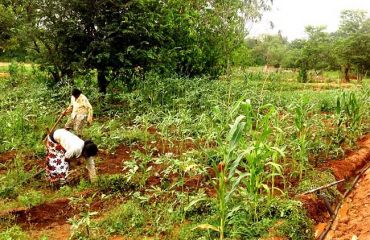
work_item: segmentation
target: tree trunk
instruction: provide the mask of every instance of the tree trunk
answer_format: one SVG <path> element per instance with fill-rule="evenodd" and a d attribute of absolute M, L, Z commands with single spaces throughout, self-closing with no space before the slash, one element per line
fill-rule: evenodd
<path fill-rule="evenodd" d="M 67 69 L 62 69 L 61 71 L 61 75 L 64 79 L 65 76 L 67 78 L 69 82 L 73 83 L 72 78 L 73 80 L 73 70 L 69 68 Z"/>
<path fill-rule="evenodd" d="M 52 75 L 54 82 L 54 84 L 59 83 L 61 81 L 61 77 L 59 73 L 58 67 L 54 66 L 54 67 L 50 72 Z"/>
<path fill-rule="evenodd" d="M 350 66 L 348 65 L 346 65 L 344 70 L 344 74 L 345 82 L 349 82 L 350 80 L 349 72 L 350 70 Z"/>
<path fill-rule="evenodd" d="M 107 90 L 107 85 L 108 87 L 109 83 L 106 78 L 106 70 L 104 69 L 99 69 L 97 70 L 98 72 L 98 77 L 97 75 L 98 82 L 99 92 L 105 94 L 106 94 Z"/>

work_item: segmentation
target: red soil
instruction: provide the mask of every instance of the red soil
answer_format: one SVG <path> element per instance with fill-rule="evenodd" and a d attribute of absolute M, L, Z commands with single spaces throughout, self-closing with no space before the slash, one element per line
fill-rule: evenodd
<path fill-rule="evenodd" d="M 109 174 L 123 173 L 124 162 L 128 160 L 132 159 L 131 153 L 136 150 L 148 153 L 146 149 L 150 149 L 150 154 L 155 157 L 168 153 L 178 156 L 183 153 L 192 149 L 197 148 L 196 144 L 191 140 L 180 141 L 176 141 L 170 142 L 162 140 L 156 140 L 158 141 L 148 142 L 147 146 L 141 145 L 128 146 L 122 145 L 116 148 L 115 152 L 113 154 L 104 152 L 100 152 L 99 157 L 103 160 L 96 165 L 98 173 Z M 149 131 L 156 132 L 153 129 Z"/>
<path fill-rule="evenodd" d="M 370 191 L 368 187 L 370 183 L 370 174 L 368 170 L 367 176 L 362 182 L 357 184 L 357 188 L 361 190 L 357 190 L 348 197 L 345 202 L 339 215 L 339 222 L 335 227 L 337 230 L 330 232 L 326 239 L 352 239 L 352 235 L 356 235 L 357 239 L 370 239 L 370 230 L 368 227 L 370 223 L 369 207 Z M 345 179 L 349 180 L 358 174 L 358 171 L 370 162 L 370 134 L 369 134 L 359 140 L 357 144 L 359 148 L 357 151 L 348 152 L 348 156 L 343 159 L 331 161 L 321 166 L 321 169 L 331 169 L 337 180 Z M 323 202 L 318 200 L 316 196 L 310 195 L 312 196 L 303 196 L 302 201 L 310 217 L 318 223 L 317 229 L 320 228 L 317 232 L 317 236 L 321 233 L 325 224 L 323 223 L 331 219 Z M 337 185 L 338 189 L 342 194 L 345 190 L 345 182 Z"/>
<path fill-rule="evenodd" d="M 330 216 L 323 200 L 318 198 L 315 194 L 312 194 L 308 195 L 300 196 L 299 199 L 303 204 L 303 207 L 306 209 L 308 216 L 316 222 L 325 222 L 329 220 Z"/>
<path fill-rule="evenodd" d="M 358 182 L 353 190 L 347 198 L 341 207 L 339 211 L 338 216 L 326 238 L 327 240 L 334 239 L 340 240 L 353 239 L 370 239 L 370 187 L 370 169 L 368 169 L 362 179 Z"/>
<path fill-rule="evenodd" d="M 68 219 L 80 213 L 84 209 L 86 209 L 86 205 L 82 202 L 76 205 L 71 205 L 70 200 L 66 198 L 58 199 L 52 202 L 45 203 L 26 209 L 15 209 L 11 211 L 0 213 L 0 217 L 10 216 L 14 216 L 14 221 L 24 229 L 29 231 L 30 236 L 37 238 L 46 234 L 51 239 L 61 240 L 68 239 L 70 232 L 70 224 L 68 223 Z M 89 211 L 95 211 L 99 212 L 106 211 L 117 205 L 123 199 L 115 198 L 111 198 L 103 200 L 97 197 L 95 197 L 90 206 Z M 85 198 L 91 196 L 92 192 L 90 191 L 79 193 Z"/>
<path fill-rule="evenodd" d="M 10 151 L 3 153 L 0 154 L 0 163 L 4 163 L 3 164 L 15 158 L 16 156 L 16 151 L 12 150 L 14 151 Z"/>
<path fill-rule="evenodd" d="M 14 215 L 17 223 L 26 228 L 44 228 L 53 224 L 62 225 L 60 224 L 65 224 L 68 219 L 77 213 L 77 211 L 69 205 L 69 199 L 58 199 L 56 201 L 35 206 L 29 209 L 16 210 L 10 213 Z"/>
<path fill-rule="evenodd" d="M 99 153 L 99 157 L 103 160 L 96 165 L 97 171 L 98 173 L 113 174 L 118 173 L 122 173 L 123 171 L 123 162 L 127 161 L 127 160 L 131 159 L 131 155 L 132 149 L 129 147 L 122 145 L 120 145 L 116 150 L 114 154 L 106 153 Z"/>
<path fill-rule="evenodd" d="M 356 172 L 362 168 L 370 159 L 370 134 L 369 134 L 362 138 L 358 142 L 359 150 L 350 152 L 344 159 L 331 161 L 323 165 L 321 168 L 326 169 L 328 168 L 331 169 L 334 175 L 337 180 L 348 179 L 356 175 Z M 344 192 L 345 183 L 343 183 L 338 185 L 338 190 Z"/>

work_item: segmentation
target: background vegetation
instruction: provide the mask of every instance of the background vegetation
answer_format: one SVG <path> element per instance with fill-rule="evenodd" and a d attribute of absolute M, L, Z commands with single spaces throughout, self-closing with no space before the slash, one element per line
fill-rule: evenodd
<path fill-rule="evenodd" d="M 28 208 L 68 197 L 73 214 L 69 217 L 70 239 L 105 239 L 119 235 L 134 239 L 149 237 L 157 239 L 257 239 L 279 236 L 291 239 L 312 239 L 314 222 L 307 215 L 296 194 L 335 181 L 330 171 L 318 171 L 317 166 L 343 156 L 346 150 L 355 148 L 357 138 L 369 132 L 369 60 L 368 49 L 370 42 L 369 20 L 363 11 L 343 11 L 339 31 L 327 34 L 324 27 L 306 26 L 307 38 L 289 42 L 282 36 L 265 36 L 255 39 L 247 38 L 246 21 L 256 21 L 270 5 L 271 1 L 179 1 L 175 0 L 93 1 L 23 1 L 1 0 L 0 5 L 0 58 L 13 62 L 0 68 L 0 115 L 0 155 L 13 154 L 9 161 L 0 161 L 0 209 L 6 211 L 22 207 Z M 85 93 L 94 107 L 95 122 L 83 132 L 85 137 L 94 139 L 101 149 L 97 164 L 100 179 L 94 184 L 87 182 L 82 174 L 73 183 L 53 191 L 37 173 L 43 165 L 45 128 L 53 124 L 57 116 L 67 105 L 72 87 L 78 87 Z M 28 227 L 16 225 L 16 220 L 3 217 L 1 221 L 0 239 L 27 239 Z M 129 157 L 121 159 L 116 173 L 110 172 L 116 156 L 110 153 L 122 153 L 122 148 Z M 331 202 L 340 194 L 332 187 L 325 192 Z M 105 206 L 97 209 L 97 203 Z"/>

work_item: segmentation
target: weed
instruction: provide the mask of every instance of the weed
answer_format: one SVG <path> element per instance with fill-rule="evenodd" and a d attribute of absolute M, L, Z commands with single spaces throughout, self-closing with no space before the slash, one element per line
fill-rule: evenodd
<path fill-rule="evenodd" d="M 44 202 L 45 200 L 44 196 L 43 195 L 40 191 L 31 190 L 27 192 L 23 194 L 22 194 L 17 197 L 18 201 L 28 208 L 34 206 L 38 205 Z"/>
<path fill-rule="evenodd" d="M 142 209 L 140 205 L 133 201 L 129 201 L 124 204 L 114 209 L 108 217 L 99 224 L 101 227 L 105 229 L 107 233 L 112 234 L 116 233 L 123 234 L 130 236 L 135 236 L 136 231 L 138 231 L 145 226 L 145 213 L 144 209 Z"/>
<path fill-rule="evenodd" d="M 70 198 L 70 204 L 75 208 L 80 208 L 81 212 L 78 217 L 77 215 L 67 221 L 71 224 L 71 234 L 69 238 L 70 240 L 74 240 L 76 239 L 80 240 L 89 239 L 100 239 L 94 232 L 96 228 L 94 224 L 92 223 L 91 218 L 92 216 L 97 215 L 97 212 L 91 212 L 91 205 L 95 198 L 95 194 L 85 199 L 81 196 L 80 198 Z"/>
<path fill-rule="evenodd" d="M 125 192 L 130 192 L 135 190 L 138 186 L 135 184 L 129 181 L 127 181 L 127 177 L 123 175 L 119 174 L 115 175 L 103 176 L 99 176 L 98 181 L 97 179 L 96 185 L 99 189 L 100 191 L 104 193 Z"/>
<path fill-rule="evenodd" d="M 19 226 L 15 225 L 11 227 L 4 230 L 5 231 L 0 232 L 0 239 L 3 240 L 22 240 L 29 239 L 28 235 L 24 232 L 22 230 Z"/>

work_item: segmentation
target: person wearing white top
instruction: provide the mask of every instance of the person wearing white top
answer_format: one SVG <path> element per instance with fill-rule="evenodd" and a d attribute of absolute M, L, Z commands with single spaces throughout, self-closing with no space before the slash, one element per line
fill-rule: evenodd
<path fill-rule="evenodd" d="M 72 133 L 65 129 L 57 129 L 49 135 L 46 144 L 48 152 L 46 158 L 47 163 L 46 170 L 47 175 L 50 182 L 55 183 L 53 182 L 65 183 L 67 179 L 69 166 L 69 161 L 74 158 L 78 158 L 82 156 L 87 159 L 87 163 L 86 167 L 89 173 L 90 180 L 93 181 L 96 179 L 96 174 L 95 165 L 93 157 L 97 154 L 98 150 L 97 146 L 93 142 L 89 140 L 85 141 L 80 138 Z"/>
<path fill-rule="evenodd" d="M 88 124 L 92 123 L 93 116 L 93 112 L 92 107 L 86 96 L 82 94 L 82 92 L 78 89 L 73 89 L 72 91 L 71 102 L 67 110 L 64 114 L 70 113 L 71 111 L 71 117 L 70 117 L 65 125 L 65 128 L 69 130 L 69 129 L 73 129 L 80 137 L 81 135 L 82 129 L 85 124 L 86 120 Z"/>

